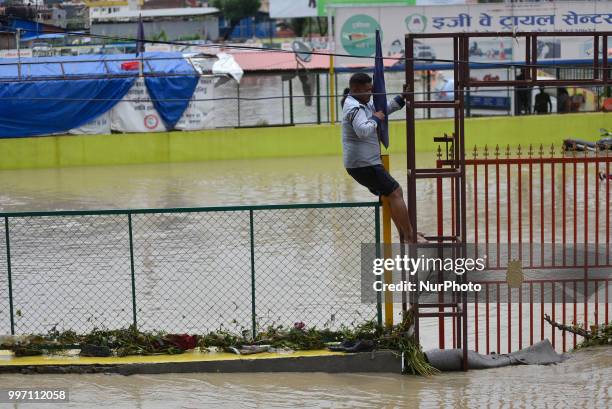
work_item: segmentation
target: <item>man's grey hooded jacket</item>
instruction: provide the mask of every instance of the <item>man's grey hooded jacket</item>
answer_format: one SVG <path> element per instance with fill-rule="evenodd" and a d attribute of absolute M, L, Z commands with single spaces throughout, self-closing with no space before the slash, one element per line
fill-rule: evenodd
<path fill-rule="evenodd" d="M 348 169 L 353 168 L 357 168 L 381 164 L 379 138 L 378 139 L 377 129 L 381 121 L 373 115 L 375 111 L 372 100 L 367 104 L 363 104 L 350 95 L 348 95 L 344 103 L 342 115 L 342 137 L 344 166 Z M 388 102 L 386 116 L 402 108 L 406 102 L 399 95 Z"/>

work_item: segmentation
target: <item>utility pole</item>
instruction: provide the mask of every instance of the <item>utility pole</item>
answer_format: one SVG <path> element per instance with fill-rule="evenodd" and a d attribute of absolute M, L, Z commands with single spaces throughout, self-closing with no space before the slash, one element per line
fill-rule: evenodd
<path fill-rule="evenodd" d="M 21 29 L 17 27 L 16 32 L 16 42 L 17 56 L 18 62 L 17 66 L 18 70 L 18 79 L 21 80 L 21 74 L 20 47 Z"/>

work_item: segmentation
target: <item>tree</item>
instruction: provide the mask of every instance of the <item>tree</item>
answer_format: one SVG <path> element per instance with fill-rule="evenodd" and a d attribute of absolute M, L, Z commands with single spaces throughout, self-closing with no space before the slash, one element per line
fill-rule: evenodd
<path fill-rule="evenodd" d="M 221 13 L 228 22 L 229 24 L 228 30 L 225 33 L 223 39 L 227 40 L 234 28 L 243 18 L 255 15 L 261 6 L 260 0 L 213 0 L 212 5 L 220 10 Z"/>
<path fill-rule="evenodd" d="M 294 18 L 290 20 L 290 27 L 294 32 L 297 37 L 305 37 L 311 35 L 317 31 L 320 36 L 325 36 L 327 33 L 327 19 L 324 17 L 315 17 L 311 18 Z M 315 30 L 314 24 L 318 25 L 317 26 L 318 30 Z"/>

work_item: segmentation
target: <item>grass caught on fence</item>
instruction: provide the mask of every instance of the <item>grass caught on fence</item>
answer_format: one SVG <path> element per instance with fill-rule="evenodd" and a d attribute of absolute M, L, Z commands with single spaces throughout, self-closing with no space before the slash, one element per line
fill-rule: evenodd
<path fill-rule="evenodd" d="M 290 326 L 269 326 L 263 329 L 253 338 L 247 332 L 237 333 L 221 330 L 202 335 L 170 334 L 159 331 L 139 331 L 133 326 L 125 329 L 109 330 L 96 329 L 86 334 L 78 334 L 73 331 L 60 332 L 53 330 L 46 334 L 14 336 L 7 336 L 0 338 L 0 349 L 11 349 L 17 356 L 26 356 L 39 355 L 72 349 L 80 349 L 81 356 L 114 356 L 168 354 L 182 353 L 190 349 L 199 348 L 202 352 L 214 347 L 225 351 L 249 345 L 268 345 L 272 347 L 296 350 L 313 350 L 324 349 L 329 343 L 349 341 L 371 341 L 376 349 L 391 350 L 404 357 L 406 371 L 418 375 L 432 375 L 438 371 L 429 365 L 420 347 L 412 335 L 412 316 L 408 312 L 402 322 L 388 329 L 378 325 L 372 320 L 351 328 L 343 327 L 337 331 L 307 326 L 300 322 Z"/>

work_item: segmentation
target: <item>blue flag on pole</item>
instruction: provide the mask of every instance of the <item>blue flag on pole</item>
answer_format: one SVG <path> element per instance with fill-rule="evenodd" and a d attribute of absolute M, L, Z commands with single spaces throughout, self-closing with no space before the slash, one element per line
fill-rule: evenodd
<path fill-rule="evenodd" d="M 142 17 L 143 16 L 139 15 L 138 25 L 137 38 L 137 43 L 136 56 L 139 56 L 140 53 L 144 53 L 145 51 L 145 43 L 144 30 Z"/>
<path fill-rule="evenodd" d="M 386 115 L 387 111 L 387 100 L 384 75 L 384 65 L 382 55 L 382 50 L 380 36 L 380 31 L 376 29 L 376 42 L 375 63 L 373 77 L 373 100 L 375 111 L 382 111 L 385 115 L 383 122 L 382 120 L 378 131 L 379 139 L 387 149 L 389 145 L 388 124 L 388 119 Z"/>

